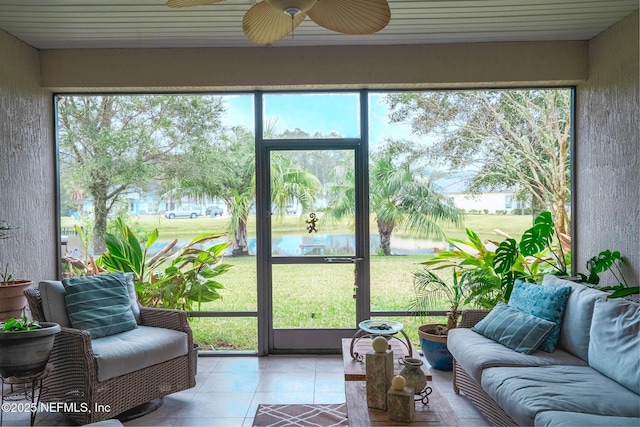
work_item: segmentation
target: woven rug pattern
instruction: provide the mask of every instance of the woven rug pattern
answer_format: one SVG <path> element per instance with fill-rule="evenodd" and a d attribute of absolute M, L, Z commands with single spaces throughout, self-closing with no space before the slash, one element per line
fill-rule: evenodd
<path fill-rule="evenodd" d="M 343 402 L 342 404 L 260 404 L 257 410 L 253 425 L 257 427 L 295 426 L 308 427 L 321 427 L 348 426 L 348 421 L 346 415 L 346 406 Z"/>

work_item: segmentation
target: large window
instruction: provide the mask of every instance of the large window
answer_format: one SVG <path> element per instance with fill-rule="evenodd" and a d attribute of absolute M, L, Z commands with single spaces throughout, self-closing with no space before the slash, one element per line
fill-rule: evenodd
<path fill-rule="evenodd" d="M 370 201 L 372 242 L 379 242 L 371 260 L 371 307 L 373 312 L 404 310 L 411 306 L 414 297 L 413 274 L 424 269 L 420 263 L 443 251 L 456 249 L 450 239 L 469 240 L 465 228 L 472 229 L 491 250 L 508 235 L 519 240 L 524 230 L 532 226 L 532 214 L 551 210 L 558 233 L 569 236 L 570 204 L 571 103 L 572 91 L 568 89 L 532 89 L 528 90 L 486 90 L 371 93 L 369 98 L 370 152 Z M 450 303 L 447 297 L 433 300 L 430 309 L 448 310 Z M 432 271 L 446 281 L 451 281 L 452 268 Z M 424 203 L 420 194 L 428 195 L 434 203 Z"/>
<path fill-rule="evenodd" d="M 263 185 L 256 181 L 256 161 L 269 162 L 271 174 L 269 201 L 271 256 L 312 257 L 355 256 L 356 241 L 366 241 L 355 232 L 353 206 L 361 198 L 353 165 L 361 161 L 347 150 L 364 144 L 369 155 L 358 158 L 368 165 L 369 186 L 366 201 L 369 212 L 366 290 L 353 285 L 353 265 L 339 266 L 336 278 L 313 272 L 306 280 L 299 266 L 281 265 L 274 266 L 274 327 L 289 328 L 321 323 L 336 328 L 354 328 L 355 305 L 345 302 L 341 317 L 332 317 L 337 308 L 325 302 L 321 310 L 314 310 L 314 303 L 332 296 L 312 294 L 322 288 L 353 299 L 363 291 L 368 298 L 367 316 L 404 321 L 411 338 L 420 319 L 413 317 L 414 275 L 425 267 L 420 264 L 470 238 L 465 229 L 472 230 L 490 251 L 508 236 L 518 240 L 538 213 L 550 210 L 558 234 L 566 246 L 570 240 L 572 89 L 542 89 L 393 92 L 341 92 L 151 95 L 61 95 L 57 96 L 60 184 L 60 213 L 63 277 L 92 273 L 93 260 L 108 249 L 109 235 L 122 234 L 121 224 L 126 224 L 150 259 L 159 253 L 171 257 L 138 280 L 152 284 L 166 275 L 173 259 L 191 243 L 198 251 L 222 244 L 223 266 L 215 264 L 200 298 L 185 299 L 184 291 L 176 290 L 178 302 L 159 297 L 153 287 L 140 297 L 159 306 L 175 305 L 192 310 L 191 326 L 202 349 L 229 350 L 255 350 L 262 347 L 258 342 L 260 320 L 270 316 L 260 312 L 257 264 L 256 197 Z M 255 128 L 263 130 L 258 142 L 271 150 L 267 160 L 256 156 Z M 428 308 L 440 315 L 450 307 L 446 297 L 435 298 Z M 319 233 L 307 233 L 311 212 L 321 220 Z M 452 281 L 452 269 L 438 271 L 443 281 Z M 216 239 L 191 242 L 204 234 L 216 234 Z M 254 126 L 256 100 L 262 109 Z M 367 109 L 360 105 L 361 93 L 366 94 Z"/>
<path fill-rule="evenodd" d="M 252 95 L 204 95 L 59 95 L 58 102 L 62 261 L 62 275 L 67 277 L 92 272 L 90 257 L 97 258 L 107 250 L 105 234 L 122 235 L 115 218 L 122 219 L 144 247 L 152 233 L 157 229 L 157 238 L 146 252 L 147 270 L 139 281 L 147 284 L 139 287 L 142 302 L 154 305 L 191 309 L 196 312 L 191 320 L 194 336 L 202 349 L 257 350 L 256 318 L 257 314 L 256 266 L 254 254 L 256 242 L 254 210 L 255 203 L 254 104 Z M 212 264 L 211 271 L 219 275 L 200 281 L 204 287 L 190 290 L 180 278 L 164 283 L 164 294 L 150 283 L 166 276 L 180 250 L 203 234 L 224 234 L 216 239 L 192 246 L 199 250 L 226 243 L 230 246 L 222 251 L 223 263 L 232 265 L 229 269 Z M 154 266 L 153 259 L 160 251 L 173 256 L 162 263 Z M 184 277 L 202 266 L 182 267 Z M 202 292 L 203 298 L 189 296 Z"/>

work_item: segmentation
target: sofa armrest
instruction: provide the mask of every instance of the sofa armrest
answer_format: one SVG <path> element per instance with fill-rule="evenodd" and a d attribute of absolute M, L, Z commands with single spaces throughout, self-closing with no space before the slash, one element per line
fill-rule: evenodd
<path fill-rule="evenodd" d="M 463 310 L 460 321 L 457 327 L 462 328 L 470 328 L 472 327 L 486 316 L 489 312 L 489 310 Z"/>
<path fill-rule="evenodd" d="M 90 332 L 84 330 L 62 327 L 60 332 L 56 334 L 49 362 L 53 364 L 54 368 L 50 375 L 43 381 L 47 392 L 43 393 L 43 401 L 57 400 L 86 402 L 93 386 L 97 381 L 97 371 L 95 357 L 92 348 Z"/>
<path fill-rule="evenodd" d="M 181 310 L 145 307 L 140 306 L 142 325 L 147 326 L 171 329 L 187 333 L 190 337 L 192 334 L 188 319 L 187 312 Z"/>
<path fill-rule="evenodd" d="M 95 356 L 93 353 L 91 341 L 91 335 L 89 331 L 80 329 L 61 327 L 61 331 L 56 335 L 54 343 L 54 349 L 61 352 L 65 352 L 68 354 L 78 354 L 90 361 L 95 360 Z"/>

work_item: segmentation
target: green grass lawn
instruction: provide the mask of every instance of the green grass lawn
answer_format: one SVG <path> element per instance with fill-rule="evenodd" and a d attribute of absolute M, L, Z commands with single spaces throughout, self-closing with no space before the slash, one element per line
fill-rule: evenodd
<path fill-rule="evenodd" d="M 221 217 L 212 218 L 203 216 L 193 219 L 184 218 L 168 219 L 163 216 L 142 215 L 131 217 L 130 221 L 138 224 L 140 228 L 148 232 L 157 227 L 161 238 L 190 238 L 205 232 L 224 232 L 228 230 L 230 219 Z M 493 231 L 496 229 L 500 229 L 518 239 L 523 231 L 532 225 L 532 216 L 500 215 L 466 215 L 463 226 L 458 229 L 444 224 L 442 228 L 447 237 L 464 238 L 465 234 L 464 227 L 469 228 L 479 234 L 482 239 L 503 239 Z M 288 215 L 281 217 L 274 217 L 272 225 L 273 232 L 277 235 L 306 232 L 305 217 Z M 347 233 L 351 230 L 347 222 L 321 221 L 318 226 L 324 232 L 335 234 Z M 250 215 L 248 225 L 248 232 L 249 236 L 255 236 L 255 215 Z M 61 217 L 61 226 L 70 227 L 78 223 L 71 217 Z M 370 219 L 370 230 L 371 234 L 377 234 L 377 228 L 373 214 Z M 399 237 L 411 237 L 413 233 L 397 230 L 393 233 Z"/>
<path fill-rule="evenodd" d="M 274 326 L 290 328 L 354 327 L 355 312 L 353 264 L 339 265 L 313 264 L 309 265 L 274 265 L 273 291 L 274 297 Z M 371 310 L 407 310 L 413 297 L 412 273 L 418 269 L 421 261 L 427 259 L 428 255 L 384 256 L 372 255 L 371 260 Z M 257 350 L 257 318 L 219 318 L 192 318 L 191 323 L 195 338 L 202 348 L 245 350 Z M 201 311 L 257 311 L 257 286 L 256 257 L 244 257 L 229 257 L 225 260 L 233 265 L 233 269 L 219 278 L 224 287 L 221 292 L 223 299 L 201 305 Z M 226 231 L 229 222 L 227 218 L 168 219 L 156 216 L 141 216 L 133 219 L 141 229 L 149 232 L 154 228 L 158 228 L 160 237 L 190 239 L 205 232 Z M 492 231 L 498 228 L 518 239 L 531 224 L 531 216 L 468 215 L 464 224 L 478 233 L 482 239 L 503 240 Z M 275 234 L 289 234 L 304 231 L 304 219 L 296 216 L 286 216 L 274 219 L 273 228 Z M 442 318 L 422 319 L 411 317 L 400 317 L 393 319 L 405 323 L 405 329 L 414 343 L 418 343 L 417 328 L 420 324 L 442 321 Z M 346 223 L 323 224 L 323 231 L 335 234 L 344 234 L 350 229 Z M 465 238 L 464 229 L 444 228 L 447 237 Z M 249 223 L 249 235 L 255 235 L 255 220 L 252 216 Z M 69 218 L 62 218 L 62 226 L 71 226 L 74 222 Z M 444 300 L 432 309 L 447 309 Z M 378 233 L 372 217 L 371 232 Z"/>

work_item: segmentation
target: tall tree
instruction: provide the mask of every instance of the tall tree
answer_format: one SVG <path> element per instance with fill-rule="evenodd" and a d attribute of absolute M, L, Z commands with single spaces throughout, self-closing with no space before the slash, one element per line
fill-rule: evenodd
<path fill-rule="evenodd" d="M 570 220 L 565 207 L 570 195 L 571 95 L 569 89 L 469 91 L 450 91 L 389 94 L 385 99 L 391 110 L 390 115 L 391 123 L 408 123 L 416 135 L 434 138 L 434 142 L 425 147 L 414 149 L 414 156 L 424 156 L 434 162 L 444 163 L 454 170 L 474 168 L 477 173 L 471 181 L 470 191 L 476 193 L 505 186 L 519 188 L 520 198 L 531 200 L 540 210 L 552 211 L 556 228 L 560 233 L 570 234 Z"/>
<path fill-rule="evenodd" d="M 390 240 L 395 229 L 410 231 L 418 237 L 443 239 L 444 235 L 439 224 L 448 223 L 461 226 L 462 214 L 449 199 L 432 186 L 429 179 L 420 171 L 413 167 L 411 162 L 394 155 L 396 147 L 389 145 L 373 155 L 370 167 L 370 186 L 369 207 L 375 218 L 381 241 L 381 249 L 385 255 L 391 255 Z M 350 170 L 338 179 L 331 189 L 332 198 L 326 213 L 338 219 L 354 215 L 355 197 L 354 175 Z"/>
<path fill-rule="evenodd" d="M 185 151 L 193 146 L 210 144 L 221 127 L 220 118 L 223 108 L 221 98 L 205 95 L 181 96 L 157 95 L 127 96 L 89 96 L 59 96 L 58 108 L 60 132 L 60 163 L 67 178 L 74 183 L 74 191 L 84 191 L 93 198 L 95 224 L 93 234 L 94 253 L 99 254 L 105 251 L 104 235 L 109 214 L 117 203 L 129 191 L 135 188 L 144 188 L 151 178 L 159 177 L 172 161 L 178 158 L 175 154 Z"/>
<path fill-rule="evenodd" d="M 188 155 L 192 159 L 200 159 L 201 164 L 194 168 L 190 162 L 177 163 L 175 167 L 182 172 L 172 174 L 179 177 L 179 185 L 176 191 L 181 195 L 189 195 L 198 198 L 220 198 L 225 202 L 231 214 L 230 231 L 232 238 L 232 252 L 233 256 L 248 255 L 247 223 L 249 215 L 255 204 L 255 161 L 254 148 L 255 140 L 252 132 L 243 127 L 234 127 L 213 147 L 204 150 L 200 149 Z M 290 199 L 296 198 L 305 206 L 310 206 L 320 188 L 318 179 L 311 173 L 303 169 L 288 155 L 274 152 L 271 160 L 272 190 L 271 200 L 277 212 L 282 212 Z"/>

